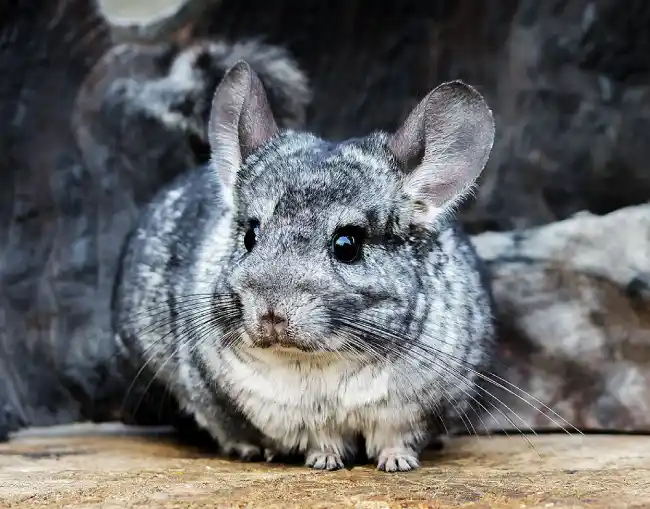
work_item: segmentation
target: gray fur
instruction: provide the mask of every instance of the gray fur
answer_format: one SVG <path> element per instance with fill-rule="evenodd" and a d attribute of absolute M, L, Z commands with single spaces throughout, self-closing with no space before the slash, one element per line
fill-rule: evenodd
<path fill-rule="evenodd" d="M 126 355 L 135 359 L 173 395 L 181 407 L 227 451 L 246 459 L 290 453 L 304 453 L 307 465 L 325 469 L 338 469 L 355 453 L 359 435 L 365 439 L 366 452 L 383 471 L 409 470 L 418 466 L 418 453 L 435 437 L 461 423 L 480 395 L 477 374 L 489 365 L 494 333 L 491 297 L 473 248 L 450 215 L 453 208 L 467 193 L 488 159 L 494 132 L 491 113 L 476 91 L 458 82 L 442 85 L 427 96 L 395 135 L 380 132 L 340 143 L 331 143 L 307 133 L 276 129 L 259 80 L 244 62 L 232 67 L 215 94 L 210 129 L 214 163 L 184 175 L 161 193 L 149 207 L 127 247 L 115 303 L 115 320 Z M 336 260 L 328 249 L 334 229 L 347 223 L 367 228 L 361 261 L 349 264 Z M 288 319 L 283 334 L 270 338 L 260 326 L 260 317 L 270 308 Z M 248 253 L 243 242 L 249 219 L 260 222 L 256 246 Z"/>

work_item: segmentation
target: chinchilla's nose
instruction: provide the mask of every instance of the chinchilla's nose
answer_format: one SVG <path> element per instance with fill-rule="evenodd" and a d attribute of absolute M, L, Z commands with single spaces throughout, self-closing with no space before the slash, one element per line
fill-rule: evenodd
<path fill-rule="evenodd" d="M 287 321 L 285 316 L 276 310 L 269 310 L 259 318 L 262 335 L 269 339 L 275 340 L 284 336 L 287 326 Z"/>

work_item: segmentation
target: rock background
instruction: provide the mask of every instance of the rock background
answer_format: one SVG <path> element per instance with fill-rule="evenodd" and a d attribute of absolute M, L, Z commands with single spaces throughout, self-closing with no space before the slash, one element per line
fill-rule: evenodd
<path fill-rule="evenodd" d="M 378 128 L 394 129 L 418 100 L 441 81 L 460 78 L 478 87 L 496 113 L 497 139 L 477 202 L 463 215 L 471 232 L 533 226 L 568 217 L 584 209 L 600 215 L 624 206 L 645 202 L 650 194 L 650 146 L 646 138 L 650 128 L 650 4 L 642 0 L 546 0 L 500 0 L 489 2 L 458 0 L 375 2 L 371 0 L 293 1 L 222 0 L 188 30 L 194 36 L 222 36 L 232 40 L 254 36 L 287 47 L 310 78 L 314 97 L 308 112 L 307 127 L 328 137 L 343 138 Z"/>
<path fill-rule="evenodd" d="M 480 255 L 490 266 L 502 328 L 500 340 L 500 357 L 493 386 L 494 402 L 504 413 L 492 409 L 486 420 L 489 427 L 549 429 L 569 428 L 563 418 L 581 429 L 619 431 L 650 431 L 650 255 L 650 204 L 621 209 L 602 217 L 587 213 L 545 226 L 516 232 L 484 233 L 473 238 Z M 497 397 L 508 406 L 497 404 Z"/>
<path fill-rule="evenodd" d="M 408 1 L 381 4 L 368 0 L 287 2 L 188 0 L 181 9 L 146 26 L 108 26 L 91 2 L 80 0 L 18 0 L 0 3 L 0 294 L 0 436 L 20 426 L 119 418 L 120 399 L 132 376 L 116 367 L 111 335 L 110 298 L 122 243 L 140 208 L 165 181 L 207 157 L 205 118 L 212 91 L 226 68 L 243 55 L 262 73 L 275 109 L 285 125 L 303 125 L 330 138 L 342 138 L 378 128 L 393 129 L 420 98 L 441 81 L 459 77 L 479 87 L 497 116 L 498 138 L 476 201 L 464 207 L 462 220 L 474 237 L 480 252 L 491 266 L 503 329 L 499 375 L 583 428 L 650 431 L 650 366 L 649 309 L 650 209 L 643 204 L 650 195 L 650 143 L 650 4 L 638 0 L 500 1 L 489 3 L 468 0 Z M 508 422 L 499 411 L 488 427 L 556 428 L 562 421 L 548 412 L 546 417 L 523 402 L 507 382 L 494 387 L 504 415 L 515 411 L 522 419 Z"/>

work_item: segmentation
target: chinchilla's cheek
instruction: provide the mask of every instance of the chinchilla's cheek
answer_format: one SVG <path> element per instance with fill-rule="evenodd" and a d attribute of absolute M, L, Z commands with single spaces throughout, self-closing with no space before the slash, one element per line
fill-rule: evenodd
<path fill-rule="evenodd" d="M 242 317 L 242 322 L 248 326 L 252 324 L 256 315 L 256 309 L 253 301 L 244 294 L 243 296 L 240 296 L 241 307 Z"/>
<path fill-rule="evenodd" d="M 325 336 L 330 329 L 331 323 L 328 312 L 322 299 L 310 294 L 300 294 L 295 296 L 290 305 L 290 320 L 297 334 L 316 336 Z"/>
<path fill-rule="evenodd" d="M 335 331 L 331 331 L 322 337 L 327 349 L 331 351 L 341 351 L 347 348 L 346 346 L 356 346 L 357 342 L 353 345 L 351 341 L 347 338 L 340 334 Z"/>
<path fill-rule="evenodd" d="M 237 295 L 241 299 L 243 296 L 243 282 L 246 276 L 246 267 L 241 264 L 234 264 L 234 263 L 223 272 L 221 278 L 223 285 L 229 289 L 233 293 Z"/>
<path fill-rule="evenodd" d="M 265 302 L 257 295 L 253 292 L 248 291 L 244 291 L 239 294 L 242 316 L 242 320 L 245 327 L 249 328 L 254 326 L 256 321 L 263 312 L 265 308 Z"/>

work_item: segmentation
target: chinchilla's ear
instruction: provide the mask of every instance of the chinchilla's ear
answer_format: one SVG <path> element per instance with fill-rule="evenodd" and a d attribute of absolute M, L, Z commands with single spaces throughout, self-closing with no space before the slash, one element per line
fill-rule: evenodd
<path fill-rule="evenodd" d="M 243 160 L 253 151 L 278 134 L 278 129 L 262 83 L 257 75 L 245 61 L 239 61 L 227 71 L 216 91 L 213 99 L 209 124 L 209 137 L 211 149 L 211 161 L 220 178 L 222 184 L 230 194 Z"/>
<path fill-rule="evenodd" d="M 495 130 L 492 112 L 479 92 L 458 80 L 440 85 L 428 94 L 413 110 L 399 129 L 389 138 L 388 146 L 401 165 L 404 172 L 403 189 L 412 202 L 413 221 L 428 226 L 441 214 L 448 210 L 471 189 L 487 162 L 493 143 Z"/>

